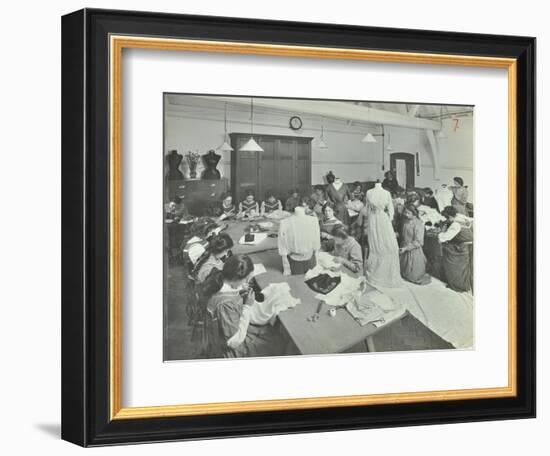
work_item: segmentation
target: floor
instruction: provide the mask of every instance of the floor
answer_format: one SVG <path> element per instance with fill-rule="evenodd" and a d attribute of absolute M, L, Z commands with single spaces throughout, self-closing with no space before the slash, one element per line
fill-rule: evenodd
<path fill-rule="evenodd" d="M 167 293 L 165 303 L 165 319 L 166 323 L 164 335 L 164 360 L 199 359 L 203 357 L 200 351 L 200 343 L 195 342 L 192 329 L 189 324 L 185 304 L 188 300 L 189 282 L 182 267 L 178 265 L 168 265 L 167 270 Z M 395 322 L 391 327 L 377 334 L 374 338 L 374 342 L 377 352 L 441 349 L 453 349 L 452 345 L 442 339 L 412 316 L 408 315 L 399 321 Z M 361 352 L 365 351 L 364 345 L 360 344 L 347 352 Z"/>

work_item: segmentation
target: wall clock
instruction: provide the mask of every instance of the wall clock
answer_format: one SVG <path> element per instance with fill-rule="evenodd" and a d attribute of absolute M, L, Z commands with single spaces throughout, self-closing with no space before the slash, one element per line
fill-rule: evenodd
<path fill-rule="evenodd" d="M 292 116 L 289 121 L 289 125 L 292 130 L 300 130 L 302 127 L 303 123 L 300 117 L 296 116 Z"/>

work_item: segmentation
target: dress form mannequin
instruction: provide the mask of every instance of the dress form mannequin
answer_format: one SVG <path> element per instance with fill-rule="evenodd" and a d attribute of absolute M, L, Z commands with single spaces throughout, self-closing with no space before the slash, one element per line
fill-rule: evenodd
<path fill-rule="evenodd" d="M 167 179 L 170 180 L 183 180 L 185 175 L 180 171 L 179 167 L 184 157 L 176 151 L 178 150 L 171 150 L 166 157 L 166 162 L 168 166 L 168 170 Z"/>
<path fill-rule="evenodd" d="M 217 165 L 221 158 L 221 155 L 216 154 L 214 150 L 210 150 L 210 151 L 202 156 L 202 158 L 205 168 L 201 175 L 201 179 L 206 180 L 217 180 L 221 179 L 221 173 L 216 169 Z"/>
<path fill-rule="evenodd" d="M 394 215 L 393 203 L 389 192 L 383 188 L 381 183 L 377 182 L 374 187 L 367 192 L 366 196 L 367 212 L 367 233 L 369 248 L 369 256 L 367 260 L 367 280 L 374 286 L 391 287 L 399 287 L 403 284 L 400 273 L 399 250 L 396 238 L 391 221 Z"/>

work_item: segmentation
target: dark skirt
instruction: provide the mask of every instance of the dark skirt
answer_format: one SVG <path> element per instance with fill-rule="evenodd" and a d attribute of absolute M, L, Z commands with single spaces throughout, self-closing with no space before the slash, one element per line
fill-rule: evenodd
<path fill-rule="evenodd" d="M 471 254 L 472 250 L 470 245 L 462 243 L 445 243 L 442 247 L 443 256 L 442 263 L 445 278 L 449 288 L 459 292 L 467 292 L 472 290 L 473 275 Z"/>
<path fill-rule="evenodd" d="M 287 257 L 289 262 L 292 275 L 299 275 L 304 274 L 310 269 L 314 268 L 316 265 L 316 257 L 314 253 L 309 260 L 303 261 L 297 261 L 291 258 L 289 254 Z"/>

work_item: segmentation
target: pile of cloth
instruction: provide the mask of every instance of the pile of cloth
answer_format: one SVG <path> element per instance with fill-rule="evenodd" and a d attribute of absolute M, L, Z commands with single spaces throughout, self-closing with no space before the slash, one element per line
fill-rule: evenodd
<path fill-rule="evenodd" d="M 337 307 L 345 307 L 358 323 L 363 326 L 372 323 L 376 326 L 380 326 L 402 316 L 406 311 L 404 307 L 394 302 L 377 290 L 370 287 L 364 276 L 354 277 L 333 267 L 329 269 L 325 266 L 331 264 L 328 258 L 321 257 L 316 267 L 308 271 L 305 276 L 306 283 L 312 290 L 317 292 L 315 298 L 323 301 L 330 306 Z M 335 263 L 337 267 L 341 265 Z"/>
<path fill-rule="evenodd" d="M 431 207 L 424 205 L 419 205 L 418 208 L 419 215 L 419 219 L 425 224 L 429 222 L 433 225 L 440 223 L 446 220 L 437 210 Z"/>

